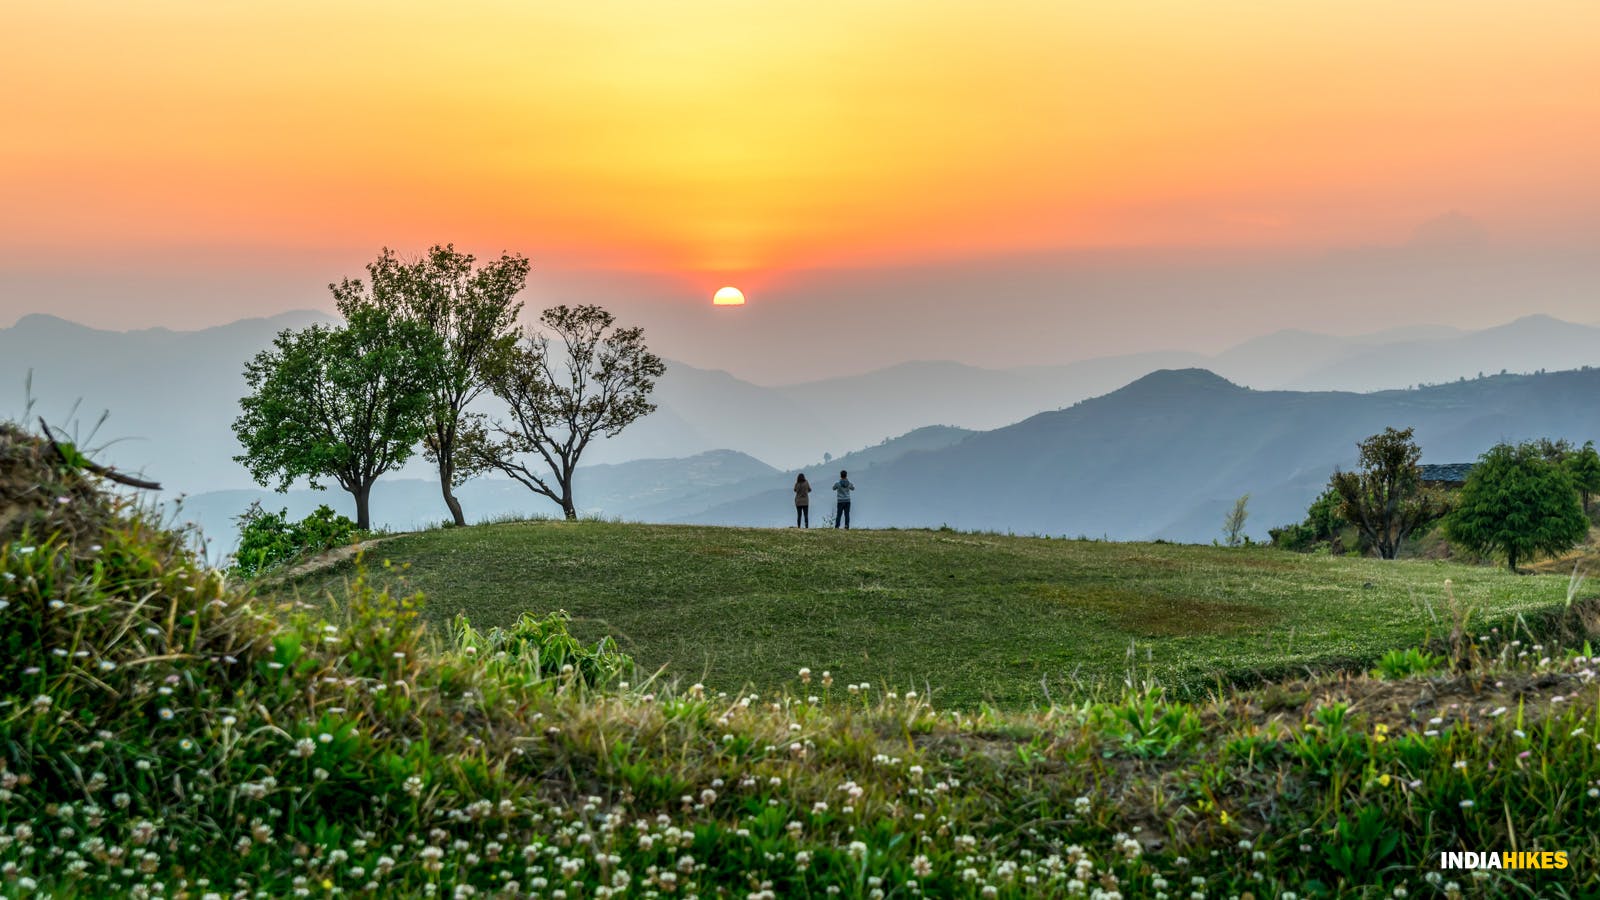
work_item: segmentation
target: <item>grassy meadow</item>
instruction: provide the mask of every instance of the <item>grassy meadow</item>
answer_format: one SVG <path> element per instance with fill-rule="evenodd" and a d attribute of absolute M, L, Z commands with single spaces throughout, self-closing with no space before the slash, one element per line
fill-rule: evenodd
<path fill-rule="evenodd" d="M 508 626 L 523 614 L 567 610 L 575 634 L 592 641 L 609 635 L 643 667 L 722 690 L 770 689 L 790 680 L 803 667 L 878 689 L 917 689 L 944 705 L 1040 706 L 1087 688 L 1153 678 L 1177 695 L 1196 696 L 1216 689 L 1219 679 L 1244 680 L 1305 672 L 1306 667 L 1365 666 L 1385 652 L 1446 635 L 1461 612 L 1486 629 L 1565 605 L 1569 580 L 1562 575 L 1514 576 L 1498 569 L 1422 560 L 1396 562 L 1184 545 L 1075 541 L 935 531 L 809 531 L 538 521 L 437 530 L 397 536 L 372 547 L 365 563 L 397 588 L 424 594 L 424 615 L 438 626 L 465 614 L 475 627 Z M 344 562 L 276 589 L 305 600 L 342 596 L 353 568 Z"/>
<path fill-rule="evenodd" d="M 481 585 L 477 627 L 431 628 L 414 597 L 384 591 L 384 569 L 356 580 L 338 609 L 240 586 L 37 440 L 0 422 L 0 897 L 216 899 L 289 897 L 586 898 L 838 897 L 853 900 L 1048 898 L 1572 898 L 1600 896 L 1600 662 L 1584 640 L 1598 622 L 1592 602 L 1534 628 L 1467 634 L 1425 665 L 1277 680 L 1188 702 L 1145 682 L 1014 708 L 962 709 L 937 697 L 1025 696 L 1026 676 L 997 666 L 992 680 L 963 663 L 1040 632 L 1085 666 L 1139 638 L 1160 666 L 1183 652 L 1196 672 L 1273 660 L 1268 630 L 1329 617 L 1347 655 L 1428 630 L 1401 601 L 1455 578 L 1457 596 L 1498 616 L 1545 607 L 1564 581 L 1429 564 L 1392 565 L 1185 547 L 1081 544 L 932 533 L 797 534 L 579 524 L 505 525 L 396 538 L 382 549 L 414 564 L 410 578 Z M 609 645 L 580 643 L 553 617 L 496 628 L 481 619 L 578 604 L 640 610 L 627 645 L 665 658 L 676 642 L 755 642 L 701 663 L 709 672 L 740 665 L 775 686 L 747 693 L 680 678 L 652 679 Z M 1564 869 L 1440 871 L 1441 851 L 1514 849 L 1564 852 Z M 947 602 L 962 607 L 889 661 L 934 689 L 896 687 L 880 664 L 903 619 Z M 808 633 L 807 615 L 845 641 L 787 648 Z M 781 632 L 758 609 L 794 604 Z M 883 688 L 850 692 L 848 683 L 882 677 Z M 581 625 L 596 634 L 607 624 L 592 609 Z M 440 591 L 433 617 L 449 616 L 451 595 Z M 1163 601 L 1121 609 L 1140 590 Z M 824 599 L 803 606 L 807 583 Z M 815 669 L 838 657 L 834 678 Z"/>

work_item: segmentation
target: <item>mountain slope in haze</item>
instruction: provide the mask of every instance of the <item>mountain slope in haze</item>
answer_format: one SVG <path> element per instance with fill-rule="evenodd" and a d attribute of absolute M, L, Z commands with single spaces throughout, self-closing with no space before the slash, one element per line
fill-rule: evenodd
<path fill-rule="evenodd" d="M 725 373 L 672 362 L 653 395 L 659 409 L 612 439 L 594 442 L 584 458 L 590 464 L 687 457 L 717 449 L 734 449 L 786 470 L 935 423 L 985 431 L 1113 391 L 1155 369 L 1205 367 L 1237 383 L 1260 389 L 1379 389 L 1489 372 L 1569 368 L 1600 363 L 1600 329 L 1533 316 L 1484 332 L 1459 332 L 1445 328 L 1407 328 L 1348 338 L 1288 331 L 1253 339 L 1215 356 L 1181 352 L 1159 352 L 1093 359 L 1063 365 L 996 370 L 945 362 L 909 363 L 865 374 L 776 387 L 756 385 Z M 244 390 L 242 366 L 279 331 L 328 317 L 303 311 L 195 332 L 96 330 L 50 316 L 28 316 L 0 334 L 0 416 L 23 414 L 23 380 L 32 370 L 37 411 L 61 425 L 79 399 L 78 420 L 91 425 L 102 409 L 112 415 L 90 446 L 116 439 L 101 454 L 108 463 L 162 480 L 172 493 L 249 488 L 248 474 L 230 458 L 239 452 L 230 428 Z M 417 461 L 396 474 L 402 478 L 427 478 L 427 466 Z M 497 402 L 488 397 L 479 408 L 493 413 Z"/>
<path fill-rule="evenodd" d="M 863 443 L 859 438 L 876 433 L 902 434 L 922 426 L 944 423 L 971 429 L 988 429 L 1010 424 L 1042 410 L 1056 408 L 1071 401 L 1071 388 L 1064 393 L 1064 378 L 1037 377 L 1031 373 L 986 369 L 945 361 L 920 361 L 904 363 L 861 375 L 826 379 L 770 389 L 807 413 L 831 442 L 824 449 L 835 452 Z"/>
<path fill-rule="evenodd" d="M 829 428 L 809 409 L 784 397 L 778 392 L 743 381 L 728 373 L 670 361 L 651 397 L 658 411 L 631 425 L 616 437 L 595 442 L 584 458 L 599 463 L 613 463 L 644 458 L 680 457 L 716 449 L 734 448 L 766 461 L 809 458 L 809 447 L 825 443 L 838 430 Z"/>
<path fill-rule="evenodd" d="M 666 502 L 635 507 L 621 513 L 627 519 L 650 522 L 671 522 L 694 521 L 708 510 L 731 504 L 742 504 L 759 509 L 764 522 L 775 520 L 788 521 L 793 512 L 793 486 L 796 474 L 805 473 L 813 485 L 812 503 L 821 513 L 832 501 L 828 488 L 836 479 L 836 473 L 843 470 L 853 472 L 852 477 L 868 477 L 879 468 L 911 455 L 954 446 L 977 432 L 948 426 L 927 426 L 867 448 L 779 474 L 776 478 L 763 473 L 760 478 L 722 485 L 692 495 L 675 498 Z"/>
<path fill-rule="evenodd" d="M 1385 343 L 1334 359 L 1281 385 L 1296 390 L 1331 389 L 1366 391 L 1448 381 L 1485 374 L 1565 370 L 1600 364 L 1600 328 L 1566 322 L 1542 315 L 1530 315 L 1500 326 L 1441 339 L 1411 340 Z"/>
<path fill-rule="evenodd" d="M 1218 536 L 1223 516 L 1239 495 L 1251 494 L 1248 533 L 1263 537 L 1267 527 L 1298 520 L 1336 466 L 1353 466 L 1358 441 L 1389 426 L 1414 428 L 1426 462 L 1470 461 L 1498 441 L 1562 436 L 1580 442 L 1600 434 L 1600 370 L 1494 377 L 1414 390 L 1373 393 L 1255 391 L 1240 387 L 1208 371 L 1193 369 L 1156 372 L 1110 394 L 1004 428 L 976 434 L 950 447 L 903 456 L 858 479 L 853 515 L 860 526 L 936 526 L 1077 536 L 1207 541 Z M 758 497 L 714 507 L 688 521 L 721 524 L 776 524 L 769 498 Z"/>
<path fill-rule="evenodd" d="M 230 428 L 245 388 L 242 370 L 247 359 L 268 346 L 279 331 L 332 320 L 315 312 L 297 311 L 268 318 L 243 320 L 209 329 L 185 332 L 157 329 L 123 332 L 93 329 L 49 315 L 25 316 L 9 329 L 0 329 L 0 415 L 21 417 L 30 398 L 24 396 L 24 383 L 30 376 L 33 410 L 92 448 L 105 444 L 95 458 L 130 471 L 143 471 L 165 484 L 170 493 L 245 486 L 251 483 L 248 473 L 231 458 L 240 452 Z M 109 414 L 104 425 L 90 438 L 90 432 L 103 411 Z M 68 422 L 76 408 L 76 429 Z"/>

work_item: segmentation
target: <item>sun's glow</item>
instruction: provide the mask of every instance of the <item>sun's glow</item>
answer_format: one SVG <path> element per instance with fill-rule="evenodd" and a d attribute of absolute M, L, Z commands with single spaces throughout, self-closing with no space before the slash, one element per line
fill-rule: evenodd
<path fill-rule="evenodd" d="M 701 294 L 700 278 L 774 274 L 1078 248 L 1363 245 L 1402 239 L 1414 223 L 1454 207 L 1471 212 L 1501 239 L 1593 242 L 1600 171 L 1600 91 L 1594 91 L 1600 3 L 1552 0 L 1530 15 L 1513 3 L 1367 0 L 1264 4 L 1250 0 L 1152 0 L 1142 3 L 769 2 L 443 3 L 397 0 L 380 22 L 365 3 L 82 0 L 75 3 L 3 3 L 8 33 L 29 35 L 0 53 L 0 84 L 28 84 L 0 100 L 0 209 L 0 261 L 16 271 L 81 261 L 85 247 L 185 272 L 196 246 L 357 259 L 384 244 L 413 252 L 436 241 L 525 252 L 554 267 L 684 274 Z M 404 142 L 369 121 L 413 118 L 421 97 L 431 119 Z M 317 137 L 286 146 L 285 134 Z"/>
<path fill-rule="evenodd" d="M 730 286 L 726 286 L 717 290 L 713 298 L 714 305 L 721 306 L 742 306 L 746 302 L 743 293 L 737 288 Z"/>

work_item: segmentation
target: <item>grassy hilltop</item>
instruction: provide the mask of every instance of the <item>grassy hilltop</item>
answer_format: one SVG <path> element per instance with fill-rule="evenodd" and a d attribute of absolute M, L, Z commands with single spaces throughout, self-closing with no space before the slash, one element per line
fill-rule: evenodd
<path fill-rule="evenodd" d="M 1452 579 L 1455 608 L 1484 628 L 1564 605 L 1568 580 L 1563 576 L 1515 577 L 1498 570 L 1427 561 L 1390 562 L 1182 545 L 1088 542 L 930 531 L 803 531 L 542 521 L 441 530 L 398 536 L 370 549 L 368 564 L 388 559 L 403 570 L 403 587 L 426 595 L 425 615 L 443 626 L 462 613 L 477 627 L 511 625 L 521 614 L 567 610 L 575 633 L 592 641 L 608 635 L 643 666 L 723 690 L 776 688 L 803 667 L 879 688 L 930 690 L 938 703 L 969 707 L 986 700 L 1014 708 L 1069 696 L 1082 685 L 1119 684 L 1131 669 L 1188 696 L 1213 690 L 1218 679 L 1277 675 L 1333 665 L 1368 665 L 1386 651 L 1447 635 L 1454 615 L 1444 582 Z M 306 599 L 341 595 L 352 568 L 347 562 L 292 583 L 291 590 Z"/>
<path fill-rule="evenodd" d="M 1596 609 L 1581 601 L 1557 621 L 1454 643 L 1448 668 L 1394 681 L 1344 675 L 1291 679 L 1186 703 L 1142 684 L 1025 710 L 960 710 L 908 689 L 849 692 L 845 682 L 873 677 L 842 665 L 837 680 L 766 666 L 779 689 L 746 694 L 639 677 L 615 651 L 575 643 L 556 619 L 431 634 L 410 599 L 359 586 L 337 612 L 245 591 L 36 439 L 0 424 L 0 897 L 282 898 L 286 897 L 587 898 L 839 897 L 854 900 L 1061 898 L 1595 897 L 1600 889 L 1600 702 L 1595 654 L 1581 642 L 1558 648 L 1550 637 L 1595 633 Z M 397 540 L 386 549 L 446 548 L 433 558 L 417 552 L 415 578 L 482 580 L 496 571 L 526 599 L 578 599 L 641 590 L 654 564 L 674 594 L 645 594 L 706 642 L 748 639 L 733 600 L 777 571 L 810 565 L 817 589 L 924 606 L 977 590 L 978 538 L 945 534 L 788 534 L 584 525 L 497 526 Z M 899 664 L 954 673 L 1026 628 L 991 634 L 976 610 L 1007 607 L 1026 584 L 1054 584 L 1075 595 L 1131 597 L 1136 588 L 1190 603 L 1164 618 L 1147 606 L 1144 625 L 1119 623 L 1103 603 L 1052 634 L 1088 649 L 1210 611 L 1222 603 L 1290 606 L 1288 620 L 1314 622 L 1319 608 L 1340 610 L 1338 632 L 1422 627 L 1406 617 L 1388 625 L 1382 602 L 1349 605 L 1356 593 L 1397 596 L 1454 573 L 1461 594 L 1505 614 L 1561 583 L 1428 565 L 1385 566 L 1170 547 L 1109 546 L 992 539 L 997 588 Z M 1567 869 L 1439 872 L 1442 850 L 1560 850 Z M 772 633 L 745 653 L 817 653 Z M 876 610 L 855 625 L 884 647 L 892 618 Z M 1025 620 L 1050 606 L 1047 592 L 1000 617 Z M 812 547 L 799 566 L 770 548 Z M 720 567 L 689 550 L 722 547 Z M 767 603 L 801 594 L 769 584 Z M 1248 627 L 1224 638 L 1259 647 Z M 502 555 L 468 552 L 479 538 Z M 846 611 L 820 625 L 844 628 Z"/>

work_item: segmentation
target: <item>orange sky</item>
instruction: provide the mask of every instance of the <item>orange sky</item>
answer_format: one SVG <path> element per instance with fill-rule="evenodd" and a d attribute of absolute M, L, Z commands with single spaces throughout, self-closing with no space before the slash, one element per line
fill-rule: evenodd
<path fill-rule="evenodd" d="M 744 284 L 785 271 L 1057 248 L 1123 246 L 1320 247 L 1401 240 L 1421 220 L 1460 207 L 1508 241 L 1569 243 L 1600 234 L 1600 7 L 1594 0 L 1331 0 L 1121 0 L 1117 2 L 577 2 L 367 3 L 89 2 L 12 4 L 0 43 L 0 267 L 83 258 L 181 261 L 196 255 L 411 249 L 436 241 L 517 250 L 558 266 L 634 269 Z"/>

